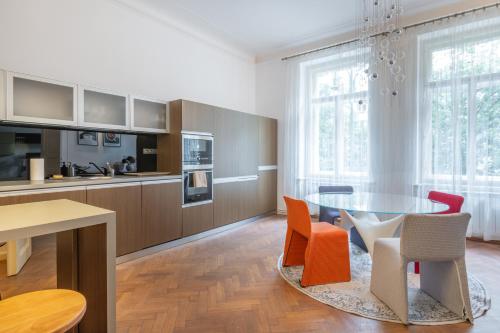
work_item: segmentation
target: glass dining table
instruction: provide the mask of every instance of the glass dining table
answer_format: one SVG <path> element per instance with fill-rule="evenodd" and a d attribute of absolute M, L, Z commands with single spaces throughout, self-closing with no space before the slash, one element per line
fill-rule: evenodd
<path fill-rule="evenodd" d="M 370 255 L 373 255 L 373 249 L 376 238 L 395 237 L 396 233 L 407 214 L 428 214 L 437 213 L 448 209 L 447 205 L 440 203 L 434 202 L 426 198 L 422 198 L 414 196 L 381 193 L 365 192 L 355 192 L 353 193 L 316 193 L 306 196 L 305 200 L 311 204 L 339 210 L 341 218 L 340 225 L 347 229 L 353 226 L 357 229 L 367 248 Z M 383 221 L 379 220 L 379 215 L 389 215 L 389 218 Z"/>

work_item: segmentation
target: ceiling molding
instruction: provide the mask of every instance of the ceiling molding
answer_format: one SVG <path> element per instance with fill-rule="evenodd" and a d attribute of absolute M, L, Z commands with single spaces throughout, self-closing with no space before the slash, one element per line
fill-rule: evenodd
<path fill-rule="evenodd" d="M 439 6 L 428 4 L 412 6 L 404 11 L 404 15 L 402 18 L 402 25 L 408 25 L 416 23 L 455 12 L 459 12 L 489 4 L 495 4 L 499 0 L 477 0 L 473 1 L 467 0 L 440 0 Z M 256 55 L 256 63 L 262 63 L 282 58 L 293 54 L 297 54 L 309 50 L 318 49 L 325 46 L 334 44 L 355 38 L 357 33 L 354 25 L 341 32 L 328 36 L 327 34 L 322 38 L 306 40 L 302 43 L 298 42 L 293 45 L 286 46 L 270 50 L 268 52 L 262 53 Z"/>
<path fill-rule="evenodd" d="M 229 38 L 224 38 L 201 31 L 192 26 L 165 14 L 160 14 L 148 7 L 141 4 L 134 0 L 111 0 L 114 2 L 126 8 L 134 11 L 158 22 L 164 25 L 177 30 L 203 42 L 208 45 L 224 51 L 240 59 L 251 63 L 255 63 L 255 54 L 252 54 L 231 42 L 226 41 Z"/>

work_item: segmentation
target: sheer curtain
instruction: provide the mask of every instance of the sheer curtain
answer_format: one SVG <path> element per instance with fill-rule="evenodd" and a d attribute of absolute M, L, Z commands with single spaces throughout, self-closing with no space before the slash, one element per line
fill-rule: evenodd
<path fill-rule="evenodd" d="M 399 41 L 400 61 L 407 79 L 401 84 L 396 84 L 397 98 L 384 92 L 384 87 L 391 86 L 392 78 L 381 72 L 378 80 L 368 81 L 361 80 L 364 64 L 357 44 L 353 43 L 287 61 L 287 97 L 284 136 L 284 194 L 302 198 L 317 191 L 320 184 L 351 184 L 358 190 L 426 196 L 431 189 L 463 194 L 466 198 L 464 210 L 473 213 L 468 235 L 487 239 L 500 239 L 500 35 L 499 10 L 495 8 L 406 30 Z"/>
<path fill-rule="evenodd" d="M 418 191 L 425 194 L 430 188 L 461 194 L 466 198 L 463 210 L 473 213 L 468 235 L 488 240 L 500 239 L 500 21 L 498 8 L 449 20 L 410 31 L 418 53 L 418 99 L 419 121 L 418 141 L 420 145 L 418 165 Z"/>
<path fill-rule="evenodd" d="M 358 190 L 365 189 L 370 185 L 369 170 L 369 159 L 370 149 L 368 145 L 368 83 L 364 74 L 357 48 L 352 45 L 333 49 L 288 61 L 287 66 L 288 84 L 287 113 L 285 118 L 284 175 L 284 194 L 302 198 L 308 194 L 317 192 L 320 185 L 354 185 Z"/>

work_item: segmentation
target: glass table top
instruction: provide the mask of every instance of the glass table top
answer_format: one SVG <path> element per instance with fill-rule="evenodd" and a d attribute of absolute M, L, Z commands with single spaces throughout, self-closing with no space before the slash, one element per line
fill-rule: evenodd
<path fill-rule="evenodd" d="M 428 199 L 410 196 L 390 194 L 365 192 L 355 192 L 351 194 L 337 193 L 317 193 L 306 196 L 305 200 L 309 203 L 330 208 L 341 209 L 349 211 L 386 214 L 409 214 L 413 213 L 422 214 L 429 214 L 447 210 L 448 206 L 444 204 L 434 202 Z"/>

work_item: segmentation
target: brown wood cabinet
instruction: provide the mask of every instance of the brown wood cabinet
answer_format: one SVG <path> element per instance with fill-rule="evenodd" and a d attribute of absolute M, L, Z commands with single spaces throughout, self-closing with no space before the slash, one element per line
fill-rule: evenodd
<path fill-rule="evenodd" d="M 233 177 L 238 176 L 238 166 L 240 154 L 238 145 L 236 141 L 241 127 L 240 113 L 225 109 L 218 109 L 215 114 L 214 148 L 214 177 L 217 178 Z"/>
<path fill-rule="evenodd" d="M 182 232 L 183 237 L 190 236 L 210 229 L 214 228 L 213 211 L 213 202 L 208 204 L 204 204 L 188 207 L 182 208 L 182 223 L 183 227 Z"/>
<path fill-rule="evenodd" d="M 257 199 L 258 192 L 258 188 L 257 179 L 252 180 L 237 182 L 238 186 L 239 198 L 239 220 L 244 220 L 258 215 L 258 197 Z"/>
<path fill-rule="evenodd" d="M 144 182 L 142 186 L 142 201 L 143 247 L 148 247 L 164 243 L 182 237 L 182 211 L 181 207 L 182 185 L 182 181 L 176 180 L 175 181 L 153 182 Z"/>
<path fill-rule="evenodd" d="M 277 120 L 275 119 L 264 117 L 259 117 L 259 165 L 277 165 Z"/>
<path fill-rule="evenodd" d="M 258 188 L 258 206 L 259 214 L 262 214 L 274 211 L 277 209 L 277 170 L 266 170 L 264 171 L 259 171 Z"/>
<path fill-rule="evenodd" d="M 194 102 L 190 101 L 182 100 L 182 130 L 186 131 L 203 132 L 213 133 L 215 129 L 215 107 L 210 105 Z"/>
<path fill-rule="evenodd" d="M 259 163 L 259 120 L 257 116 L 240 112 L 239 121 L 240 125 L 235 135 L 238 155 L 238 176 L 242 176 L 257 175 L 257 171 Z"/>
<path fill-rule="evenodd" d="M 141 185 L 138 183 L 133 185 L 129 184 L 120 184 L 97 186 L 89 186 L 87 189 L 87 203 L 99 207 L 115 211 L 116 213 L 116 254 L 119 256 L 143 249 L 143 244 L 141 216 Z"/>
<path fill-rule="evenodd" d="M 26 203 L 53 200 L 63 199 L 67 199 L 83 203 L 87 202 L 86 201 L 86 191 L 85 187 L 80 188 L 76 187 L 69 190 L 65 189 L 49 190 L 43 190 L 27 191 L 20 194 L 11 195 L 5 196 L 0 196 L 0 205 L 5 205 Z M 13 194 L 15 192 L 10 192 Z"/>
<path fill-rule="evenodd" d="M 240 200 L 239 198 L 240 194 L 239 187 L 240 187 L 238 182 L 230 182 L 226 183 L 214 184 L 214 226 L 218 227 L 232 223 L 233 223 L 239 220 L 239 216 Z"/>

